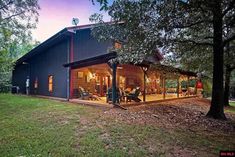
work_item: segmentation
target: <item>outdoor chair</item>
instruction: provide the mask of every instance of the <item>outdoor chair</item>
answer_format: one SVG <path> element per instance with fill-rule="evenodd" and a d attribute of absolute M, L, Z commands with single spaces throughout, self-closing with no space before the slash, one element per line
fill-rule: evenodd
<path fill-rule="evenodd" d="M 84 88 L 80 87 L 79 86 L 79 91 L 80 95 L 79 93 L 81 99 L 84 100 L 98 100 L 96 101 L 101 100 L 97 95 L 92 95 L 94 94 L 90 93 L 89 92 L 84 90 Z"/>
<path fill-rule="evenodd" d="M 111 100 L 112 102 L 112 88 L 109 88 L 106 95 L 106 101 L 108 104 Z M 117 103 L 120 103 L 121 99 L 121 96 L 119 88 L 116 88 L 116 93 Z"/>
<path fill-rule="evenodd" d="M 181 89 L 182 93 L 182 96 L 186 96 L 188 92 L 187 88 L 183 88 Z"/>
<path fill-rule="evenodd" d="M 88 100 L 92 99 L 92 94 L 88 93 L 90 92 L 85 91 L 85 89 L 81 87 L 79 87 L 78 90 L 78 97 L 82 99 L 83 100 Z"/>
<path fill-rule="evenodd" d="M 136 102 L 140 102 L 142 100 L 138 98 L 138 97 L 140 93 L 140 88 L 138 87 L 134 89 L 133 89 L 131 93 L 130 91 L 130 93 L 126 95 L 126 101 L 129 102 L 127 101 L 132 101 L 132 100 Z"/>

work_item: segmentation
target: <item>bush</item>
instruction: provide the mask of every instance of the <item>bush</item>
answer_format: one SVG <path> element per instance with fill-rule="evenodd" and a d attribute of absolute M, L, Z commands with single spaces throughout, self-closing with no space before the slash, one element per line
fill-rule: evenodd
<path fill-rule="evenodd" d="M 211 79 L 202 79 L 203 87 L 203 97 L 208 98 L 206 97 L 211 97 L 212 93 L 212 83 Z"/>

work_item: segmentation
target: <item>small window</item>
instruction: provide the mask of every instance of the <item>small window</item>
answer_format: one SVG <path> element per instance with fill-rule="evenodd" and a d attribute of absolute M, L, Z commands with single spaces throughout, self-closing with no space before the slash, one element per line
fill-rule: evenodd
<path fill-rule="evenodd" d="M 120 49 L 122 47 L 121 43 L 117 42 L 114 43 L 114 48 L 116 49 Z"/>
<path fill-rule="evenodd" d="M 53 91 L 53 76 L 50 75 L 48 78 L 48 91 L 51 92 Z"/>
<path fill-rule="evenodd" d="M 34 88 L 37 89 L 38 87 L 38 78 L 36 78 L 34 82 Z"/>

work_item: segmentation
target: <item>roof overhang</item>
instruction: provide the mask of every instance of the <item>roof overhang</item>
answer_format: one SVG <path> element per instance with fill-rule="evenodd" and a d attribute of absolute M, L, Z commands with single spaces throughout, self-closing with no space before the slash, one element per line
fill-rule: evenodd
<path fill-rule="evenodd" d="M 112 52 L 110 53 L 109 53 L 97 56 L 82 60 L 73 62 L 66 64 L 62 65 L 65 67 L 69 67 L 73 69 L 78 68 L 80 68 L 88 66 L 100 64 L 105 63 L 106 63 L 110 62 L 108 61 L 117 57 L 117 53 L 116 52 Z"/>

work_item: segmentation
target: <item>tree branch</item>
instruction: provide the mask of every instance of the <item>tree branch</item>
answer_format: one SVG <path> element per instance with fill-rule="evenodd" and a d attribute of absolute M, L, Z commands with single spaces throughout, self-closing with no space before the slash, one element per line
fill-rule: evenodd
<path fill-rule="evenodd" d="M 0 7 L 0 11 L 1 10 L 5 8 L 9 5 L 13 3 L 13 2 L 14 1 L 10 0 L 8 3 Z"/>
<path fill-rule="evenodd" d="M 222 16 L 224 16 L 231 10 L 235 7 L 235 1 L 234 0 L 232 1 L 231 2 L 225 10 L 223 11 Z"/>
<path fill-rule="evenodd" d="M 210 20 L 205 21 L 207 20 L 201 20 L 193 23 L 190 23 L 185 25 L 181 24 L 183 25 L 173 25 L 174 28 L 189 28 L 196 25 L 206 22 L 213 22 Z"/>
<path fill-rule="evenodd" d="M 213 46 L 213 44 L 208 42 L 200 42 L 188 39 L 186 40 L 174 40 L 175 42 L 182 43 L 191 43 L 195 45 L 208 46 Z"/>
<path fill-rule="evenodd" d="M 22 11 L 16 14 L 14 14 L 1 20 L 0 23 L 0 24 L 4 21 L 8 20 L 16 16 L 23 14 L 25 11 Z"/>

